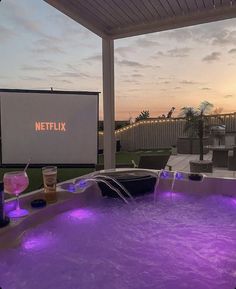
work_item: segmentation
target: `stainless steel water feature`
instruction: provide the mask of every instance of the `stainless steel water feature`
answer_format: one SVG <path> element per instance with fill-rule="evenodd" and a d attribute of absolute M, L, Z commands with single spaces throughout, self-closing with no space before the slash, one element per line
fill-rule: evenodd
<path fill-rule="evenodd" d="M 94 178 L 88 178 L 80 180 L 76 180 L 74 186 L 75 184 L 75 189 L 80 188 L 81 188 L 81 182 L 85 182 L 85 187 L 87 182 L 93 182 L 97 183 L 100 182 L 105 184 L 111 189 L 116 192 L 119 197 L 126 203 L 128 204 L 129 203 L 128 201 L 125 197 L 121 192 L 120 190 L 111 185 L 108 181 L 101 178 L 96 178 L 96 176 L 92 177 Z M 121 186 L 119 183 L 120 187 L 122 186 L 123 188 L 122 184 Z M 132 196 L 131 197 L 133 200 Z"/>
<path fill-rule="evenodd" d="M 170 188 L 168 191 L 170 192 L 172 198 L 172 193 L 174 193 L 175 183 L 176 185 L 176 180 L 186 181 L 193 180 L 195 181 L 194 177 L 196 174 L 196 177 L 200 177 L 202 183 L 205 180 L 203 179 L 207 176 L 205 174 L 201 174 L 187 173 L 176 171 L 172 172 L 161 169 L 157 175 L 157 180 L 155 185 L 154 194 L 154 200 L 156 203 L 159 190 L 160 182 L 161 178 L 167 179 L 171 179 Z M 192 179 L 191 177 L 192 175 Z"/>
<path fill-rule="evenodd" d="M 126 194 L 132 201 L 135 201 L 133 197 L 127 189 L 118 181 L 113 177 L 105 175 L 103 175 L 99 174 L 101 175 L 97 175 L 94 177 L 99 179 L 102 178 L 109 180 L 111 180 L 119 186 Z"/>

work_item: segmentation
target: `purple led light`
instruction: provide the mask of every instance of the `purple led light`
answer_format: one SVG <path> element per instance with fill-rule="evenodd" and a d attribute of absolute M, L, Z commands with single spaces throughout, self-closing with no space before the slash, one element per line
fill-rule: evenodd
<path fill-rule="evenodd" d="M 169 173 L 166 171 L 162 171 L 161 176 L 163 178 L 168 178 L 169 177 Z"/>
<path fill-rule="evenodd" d="M 18 209 L 11 211 L 7 213 L 8 217 L 13 218 L 19 218 L 27 216 L 29 214 L 28 210 L 22 209 Z"/>
<path fill-rule="evenodd" d="M 14 201 L 6 202 L 5 205 L 5 210 L 6 214 L 9 214 L 7 213 L 11 211 L 14 210 L 16 205 L 15 204 L 15 199 Z"/>
<path fill-rule="evenodd" d="M 38 236 L 31 236 L 25 239 L 22 244 L 24 249 L 29 250 L 39 250 L 43 249 L 47 247 L 51 244 L 53 240 L 50 236 L 46 235 L 40 235 L 42 236 L 36 235 Z"/>
<path fill-rule="evenodd" d="M 165 197 L 173 197 L 171 196 L 175 195 L 175 193 L 168 191 L 163 193 Z"/>
<path fill-rule="evenodd" d="M 233 199 L 233 203 L 236 207 L 236 198 Z"/>
<path fill-rule="evenodd" d="M 88 219 L 92 217 L 93 217 L 93 213 L 89 210 L 87 209 L 83 209 L 79 208 L 81 209 L 76 209 L 72 211 L 68 212 L 69 216 L 73 218 L 81 220 Z"/>
<path fill-rule="evenodd" d="M 184 177 L 182 173 L 178 172 L 177 172 L 175 176 L 176 179 L 178 180 L 182 180 Z"/>
<path fill-rule="evenodd" d="M 76 191 L 76 187 L 74 183 L 65 183 L 61 185 L 61 187 L 64 191 L 65 190 L 69 192 L 73 192 L 72 193 Z"/>
<path fill-rule="evenodd" d="M 81 189 L 83 189 L 87 187 L 87 181 L 82 179 L 77 181 L 76 182 L 76 186 L 77 186 Z"/>
<path fill-rule="evenodd" d="M 75 185 L 71 183 L 70 183 L 67 188 L 68 193 L 69 192 L 73 192 L 72 193 L 76 191 Z"/>

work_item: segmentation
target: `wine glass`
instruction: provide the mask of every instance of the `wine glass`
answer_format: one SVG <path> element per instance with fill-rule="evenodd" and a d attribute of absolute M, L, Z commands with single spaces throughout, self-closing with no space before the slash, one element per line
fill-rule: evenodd
<path fill-rule="evenodd" d="M 27 216 L 29 212 L 27 210 L 23 209 L 20 208 L 19 199 L 19 194 L 21 193 L 28 187 L 29 183 L 28 175 L 27 175 L 26 171 L 12 171 L 14 172 L 9 172 L 5 173 L 3 178 L 4 186 L 4 191 L 9 194 L 11 195 L 15 195 L 16 197 L 16 206 L 15 210 L 9 212 L 7 216 L 14 218 L 22 217 Z"/>

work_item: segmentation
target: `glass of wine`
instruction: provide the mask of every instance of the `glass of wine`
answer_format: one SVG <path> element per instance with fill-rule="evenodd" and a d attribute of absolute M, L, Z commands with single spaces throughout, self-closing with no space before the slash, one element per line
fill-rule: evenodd
<path fill-rule="evenodd" d="M 15 210 L 9 212 L 8 215 L 11 218 L 15 218 L 27 216 L 29 212 L 27 210 L 23 209 L 20 208 L 19 199 L 19 194 L 21 193 L 28 187 L 29 183 L 28 175 L 27 175 L 26 171 L 15 171 L 13 172 L 9 172 L 5 173 L 3 178 L 4 186 L 4 191 L 9 194 L 11 195 L 15 195 L 16 197 L 16 206 Z"/>

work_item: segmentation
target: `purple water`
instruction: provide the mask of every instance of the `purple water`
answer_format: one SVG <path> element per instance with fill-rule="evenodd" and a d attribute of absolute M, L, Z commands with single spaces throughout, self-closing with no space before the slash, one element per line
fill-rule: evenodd
<path fill-rule="evenodd" d="M 102 205 L 98 204 L 93 207 L 76 209 L 57 216 L 47 222 L 36 227 L 26 232 L 19 247 L 0 251 L 0 288 L 5 289 L 130 289 L 192 289 L 234 289 L 236 285 L 236 201 L 230 198 L 218 196 L 212 196 L 199 198 L 192 196 L 186 197 L 175 194 L 166 194 L 159 198 L 155 206 L 152 197 L 146 197 L 138 200 L 137 204 L 126 205 L 118 200 L 104 200 Z"/>

